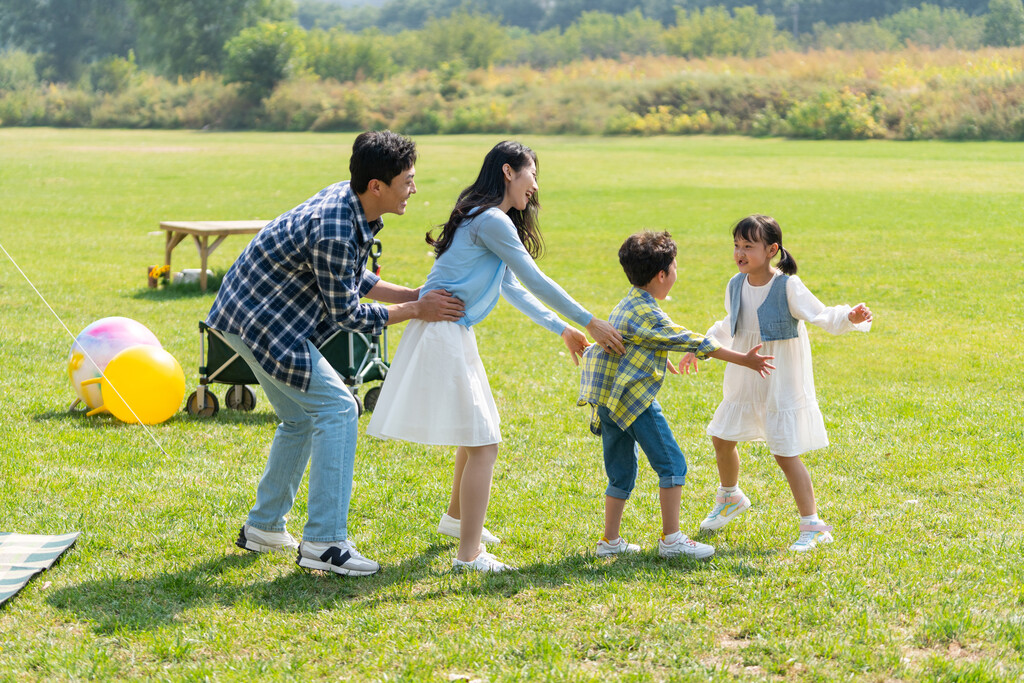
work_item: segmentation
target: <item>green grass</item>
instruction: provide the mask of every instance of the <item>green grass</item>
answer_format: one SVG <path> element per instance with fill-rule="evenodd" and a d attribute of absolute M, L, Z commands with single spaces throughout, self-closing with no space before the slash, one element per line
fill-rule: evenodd
<path fill-rule="evenodd" d="M 867 301 L 877 316 L 872 333 L 833 337 L 811 328 L 816 384 L 833 445 L 807 456 L 823 517 L 836 526 L 837 543 L 805 557 L 784 550 L 796 534 L 796 510 L 784 478 L 762 445 L 741 448 L 743 486 L 756 507 L 713 541 L 719 550 L 711 562 L 664 561 L 653 550 L 659 526 L 656 481 L 645 462 L 622 529 L 646 550 L 641 557 L 597 561 L 592 552 L 601 530 L 604 481 L 599 441 L 587 432 L 587 412 L 574 406 L 578 375 L 558 340 L 503 304 L 476 330 L 504 426 L 487 526 L 504 538 L 498 556 L 523 568 L 505 577 L 451 575 L 454 545 L 433 532 L 450 487 L 450 450 L 360 439 L 350 527 L 362 550 L 386 567 L 378 576 L 358 580 L 305 573 L 286 555 L 253 557 L 232 544 L 252 500 L 275 424 L 262 390 L 255 412 L 200 420 L 181 414 L 151 429 L 165 456 L 142 428 L 66 411 L 74 396 L 64 369 L 71 340 L 9 261 L 0 261 L 0 530 L 26 533 L 84 532 L 71 552 L 0 609 L 0 680 L 101 679 L 214 679 L 537 680 L 845 679 L 1002 680 L 1024 676 L 1024 610 L 1021 333 L 1024 329 L 1021 260 L 1024 165 L 1020 144 L 798 142 L 731 138 L 608 139 L 531 137 L 540 158 L 542 218 L 549 250 L 540 265 L 587 307 L 605 316 L 627 288 L 615 255 L 622 238 L 641 227 L 669 229 L 680 244 L 680 277 L 666 311 L 698 332 L 720 317 L 725 283 L 732 274 L 730 225 L 752 211 L 777 216 L 806 283 L 826 303 Z M 198 322 L 214 300 L 194 287 L 146 288 L 145 268 L 162 260 L 161 219 L 270 219 L 346 174 L 352 135 L 231 134 L 0 129 L 0 239 L 74 334 L 99 317 L 122 314 L 145 323 L 181 363 L 191 392 L 198 379 Z M 405 217 L 385 219 L 384 276 L 415 287 L 431 265 L 421 234 L 442 219 L 496 137 L 419 138 L 418 190 Z M 694 534 L 717 484 L 712 450 L 703 431 L 721 393 L 722 365 L 709 362 L 697 378 L 670 378 L 659 397 L 691 465 L 683 500 L 684 531 Z M 224 272 L 246 241 L 233 236 L 212 257 L 213 269 Z M 196 251 L 184 243 L 175 253 L 175 268 L 199 266 Z M 306 513 L 303 487 L 289 525 L 298 534 Z"/>

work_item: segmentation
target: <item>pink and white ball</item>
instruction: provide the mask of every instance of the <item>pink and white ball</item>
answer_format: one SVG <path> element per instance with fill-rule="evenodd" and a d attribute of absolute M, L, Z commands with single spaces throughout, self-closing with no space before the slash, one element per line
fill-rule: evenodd
<path fill-rule="evenodd" d="M 162 347 L 156 336 L 144 325 L 132 319 L 114 316 L 100 319 L 87 326 L 76 338 L 70 350 L 67 363 L 70 380 L 78 398 L 86 404 L 90 410 L 98 408 L 104 404 L 99 383 L 82 386 L 83 381 L 101 377 L 101 373 L 112 358 L 122 351 L 133 346 L 144 345 Z"/>

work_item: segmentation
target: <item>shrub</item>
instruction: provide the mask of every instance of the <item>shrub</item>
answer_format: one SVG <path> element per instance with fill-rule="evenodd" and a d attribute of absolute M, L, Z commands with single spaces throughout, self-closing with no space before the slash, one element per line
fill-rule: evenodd
<path fill-rule="evenodd" d="M 242 93 L 256 99 L 260 99 L 270 94 L 276 85 L 290 75 L 300 72 L 304 64 L 302 41 L 304 33 L 301 28 L 293 24 L 263 22 L 256 26 L 245 29 L 225 44 L 226 53 L 224 77 L 226 83 L 239 83 Z"/>
<path fill-rule="evenodd" d="M 139 75 L 134 52 L 130 52 L 128 58 L 112 56 L 92 64 L 89 69 L 89 81 L 94 92 L 111 93 L 120 93 L 129 88 Z"/>
<path fill-rule="evenodd" d="M 35 63 L 35 57 L 26 52 L 19 50 L 2 50 L 0 54 L 0 92 L 17 90 L 34 86 L 37 82 Z"/>
<path fill-rule="evenodd" d="M 822 139 L 859 139 L 885 137 L 885 131 L 878 121 L 882 108 L 880 101 L 868 97 L 863 93 L 854 93 L 848 87 L 838 91 L 823 91 L 814 99 L 797 103 L 787 112 L 785 119 L 789 134 L 795 137 Z"/>

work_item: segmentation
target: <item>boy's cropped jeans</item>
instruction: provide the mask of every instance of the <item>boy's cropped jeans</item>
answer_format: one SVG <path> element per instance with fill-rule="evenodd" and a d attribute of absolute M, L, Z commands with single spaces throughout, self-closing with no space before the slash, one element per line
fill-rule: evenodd
<path fill-rule="evenodd" d="M 598 406 L 598 413 L 601 423 L 601 432 L 606 473 L 609 481 L 606 496 L 627 500 L 634 489 L 638 470 L 638 446 L 643 449 L 650 464 L 659 477 L 659 488 L 668 488 L 684 485 L 687 468 L 685 456 L 679 447 L 663 414 L 659 403 L 655 400 L 647 409 L 642 412 L 626 430 L 622 430 L 612 419 L 606 406 Z"/>
<path fill-rule="evenodd" d="M 247 524 L 264 531 L 282 531 L 285 527 L 285 515 L 292 508 L 307 462 L 310 468 L 308 488 L 308 519 L 302 534 L 303 541 L 328 542 L 347 540 L 347 519 L 351 495 L 356 447 L 358 411 L 355 399 L 331 365 L 311 343 L 307 342 L 313 362 L 313 371 L 308 390 L 304 392 L 271 377 L 259 364 L 246 344 L 236 335 L 222 332 L 229 345 L 244 359 L 257 378 L 280 421 L 271 445 L 267 463 L 258 487 L 255 504 L 248 514 Z"/>

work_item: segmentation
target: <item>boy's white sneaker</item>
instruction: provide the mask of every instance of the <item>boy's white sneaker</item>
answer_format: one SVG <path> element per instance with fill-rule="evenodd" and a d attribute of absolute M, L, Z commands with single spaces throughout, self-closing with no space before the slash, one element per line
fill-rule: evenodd
<path fill-rule="evenodd" d="M 452 517 L 445 513 L 441 518 L 438 527 L 438 533 L 458 539 L 460 538 L 460 520 Z M 496 545 L 500 543 L 500 539 L 495 536 L 484 527 L 480 538 L 482 543 Z"/>
<path fill-rule="evenodd" d="M 479 553 L 475 559 L 471 561 L 461 561 L 457 557 L 453 559 L 452 565 L 454 570 L 465 570 L 497 573 L 507 571 L 513 571 L 517 568 L 500 561 L 492 555 L 481 549 Z"/>
<path fill-rule="evenodd" d="M 350 541 L 340 541 L 329 543 L 319 543 L 304 541 L 300 544 L 296 562 L 300 567 L 331 572 L 343 575 L 360 576 L 369 576 L 380 570 L 380 564 L 363 556 L 358 552 L 354 543 Z"/>
<path fill-rule="evenodd" d="M 659 555 L 662 557 L 670 557 L 685 556 L 697 559 L 705 559 L 713 555 L 715 551 L 713 546 L 694 541 L 679 533 L 674 541 L 668 542 L 663 538 L 659 540 Z"/>
<path fill-rule="evenodd" d="M 789 550 L 796 552 L 805 552 L 813 549 L 818 545 L 832 543 L 834 539 L 831 534 L 832 526 L 823 523 L 819 522 L 808 524 L 801 524 L 799 528 L 800 534 L 796 542 L 791 545 Z"/>
<path fill-rule="evenodd" d="M 725 493 L 720 488 L 716 495 L 714 506 L 700 525 L 701 531 L 716 531 L 723 528 L 750 508 L 750 499 L 739 489 L 734 493 Z"/>
<path fill-rule="evenodd" d="M 246 551 L 261 553 L 277 551 L 287 549 L 298 549 L 299 543 L 285 530 L 274 532 L 259 529 L 244 523 L 236 540 L 236 545 Z"/>
<path fill-rule="evenodd" d="M 614 541 L 608 541 L 603 538 L 597 543 L 596 554 L 599 557 L 607 557 L 622 554 L 638 553 L 641 549 L 639 545 L 629 543 L 621 536 Z"/>

